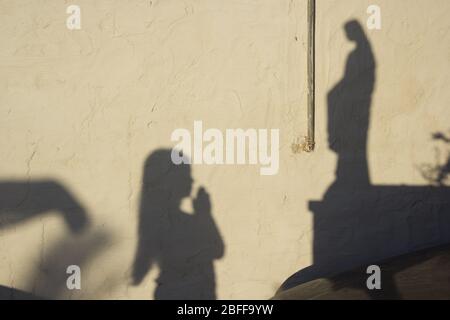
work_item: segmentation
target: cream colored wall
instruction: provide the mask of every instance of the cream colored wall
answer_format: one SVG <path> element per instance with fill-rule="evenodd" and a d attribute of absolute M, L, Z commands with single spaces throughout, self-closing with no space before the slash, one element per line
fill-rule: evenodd
<path fill-rule="evenodd" d="M 422 0 L 406 1 L 317 0 L 316 109 L 316 152 L 309 154 L 293 154 L 291 144 L 306 133 L 306 0 L 162 0 L 146 1 L 78 0 L 82 15 L 82 30 L 70 31 L 65 28 L 67 0 L 27 1 L 1 0 L 0 7 L 0 180 L 34 181 L 41 179 L 54 179 L 71 191 L 86 208 L 92 221 L 90 228 L 80 235 L 72 235 L 57 212 L 0 230 L 0 284 L 14 287 L 40 295 L 60 298 L 147 299 L 152 297 L 158 269 L 153 269 L 139 287 L 130 286 L 129 277 L 135 251 L 140 188 L 143 163 L 150 153 L 158 148 L 173 146 L 169 136 L 175 128 L 192 128 L 193 120 L 203 120 L 204 126 L 219 128 L 280 128 L 280 170 L 276 176 L 259 176 L 259 166 L 192 166 L 196 187 L 204 186 L 211 195 L 212 212 L 225 242 L 225 256 L 215 263 L 218 299 L 269 298 L 289 275 L 311 263 L 312 217 L 307 208 L 308 200 L 319 200 L 333 179 L 336 156 L 327 148 L 326 93 L 342 77 L 344 64 L 351 47 L 341 28 L 346 21 L 357 17 L 365 26 L 367 5 L 375 3 L 382 8 L 382 30 L 367 31 L 377 62 L 377 77 L 369 135 L 369 163 L 373 182 L 381 184 L 426 184 L 415 166 L 434 161 L 432 131 L 448 131 L 449 74 L 449 4 L 447 0 Z M 82 291 L 65 290 L 65 268 L 74 261 L 82 261 Z"/>

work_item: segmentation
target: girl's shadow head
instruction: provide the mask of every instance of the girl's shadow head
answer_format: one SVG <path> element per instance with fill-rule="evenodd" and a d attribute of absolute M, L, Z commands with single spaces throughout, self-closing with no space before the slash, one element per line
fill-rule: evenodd
<path fill-rule="evenodd" d="M 191 166 L 188 164 L 181 164 L 177 165 L 172 162 L 171 156 L 172 150 L 166 149 L 161 149 L 152 153 L 147 159 L 144 166 L 143 187 L 146 192 L 155 193 L 163 197 L 165 196 L 172 201 L 180 201 L 191 194 L 193 181 L 194 181 L 191 175 Z"/>

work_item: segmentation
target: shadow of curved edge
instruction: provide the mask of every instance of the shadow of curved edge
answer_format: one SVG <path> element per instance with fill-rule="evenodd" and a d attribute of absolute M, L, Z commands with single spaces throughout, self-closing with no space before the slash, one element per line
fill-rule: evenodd
<path fill-rule="evenodd" d="M 368 290 L 366 283 L 368 276 L 366 266 L 329 278 L 322 278 L 298 285 L 285 290 L 279 290 L 272 299 L 277 300 L 392 300 L 400 299 L 421 300 L 429 300 L 450 299 L 450 244 L 429 249 L 422 250 L 376 263 L 382 271 L 381 276 L 382 290 Z"/>

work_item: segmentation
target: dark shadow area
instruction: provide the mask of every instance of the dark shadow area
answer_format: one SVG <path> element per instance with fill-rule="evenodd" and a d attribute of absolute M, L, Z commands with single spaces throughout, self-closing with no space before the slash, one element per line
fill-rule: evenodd
<path fill-rule="evenodd" d="M 27 292 L 17 289 L 0 285 L 0 300 L 43 300 L 43 298 L 39 297 Z"/>
<path fill-rule="evenodd" d="M 372 185 L 369 174 L 367 155 L 367 143 L 372 99 L 376 78 L 376 63 L 371 46 L 360 24 L 356 21 L 350 21 L 345 26 L 346 37 L 357 45 L 347 58 L 344 77 L 329 92 L 327 97 L 328 109 L 328 137 L 329 147 L 338 157 L 334 181 L 324 195 L 322 201 L 310 201 L 309 207 L 313 214 L 314 235 L 313 246 L 313 265 L 302 270 L 290 277 L 282 286 L 280 290 L 285 290 L 306 282 L 320 278 L 330 278 L 335 275 L 358 267 L 375 263 L 391 257 L 450 242 L 450 188 L 441 186 Z M 395 283 L 392 275 L 385 274 L 383 278 L 383 291 L 370 293 L 373 298 L 395 299 L 401 297 L 401 293 L 397 292 Z M 365 281 L 357 283 L 361 290 L 367 290 Z"/>
<path fill-rule="evenodd" d="M 94 230 L 82 238 L 72 237 L 64 237 L 45 249 L 45 255 L 38 261 L 31 266 L 29 276 L 27 280 L 28 286 L 32 294 L 48 299 L 65 299 L 70 298 L 71 294 L 82 293 L 90 294 L 95 288 L 90 284 L 85 283 L 86 278 L 85 274 L 89 265 L 95 257 L 103 251 L 110 243 L 111 237 L 108 232 L 101 230 Z M 69 265 L 75 265 L 81 268 L 81 291 L 68 289 L 66 283 L 69 276 L 66 271 Z"/>
<path fill-rule="evenodd" d="M 30 266 L 30 273 L 26 282 L 28 292 L 13 288 L 0 285 L 0 300 L 44 300 L 65 299 L 69 298 L 70 293 L 78 293 L 78 290 L 71 291 L 67 287 L 66 283 L 69 276 L 66 271 L 68 266 L 73 265 L 79 266 L 81 270 L 81 279 L 84 279 L 83 275 L 90 260 L 108 245 L 110 237 L 106 232 L 100 231 L 96 231 L 81 239 L 76 238 L 64 237 L 49 248 L 44 251 L 49 252 L 40 260 Z M 86 288 L 84 281 L 81 281 L 81 289 Z"/>
<path fill-rule="evenodd" d="M 56 211 L 60 212 L 70 230 L 75 233 L 80 232 L 89 224 L 88 216 L 84 208 L 70 192 L 63 186 L 57 182 L 50 180 L 44 180 L 40 181 L 0 181 L 0 230 L 26 221 L 38 217 L 51 211 Z"/>
<path fill-rule="evenodd" d="M 222 257 L 224 253 L 224 244 L 211 212 L 211 205 L 209 196 L 203 187 L 199 188 L 197 195 L 192 201 L 193 210 L 192 214 L 185 212 L 180 208 L 182 200 L 190 196 L 193 182 L 190 165 L 185 164 L 177 165 L 173 164 L 171 158 L 171 150 L 160 149 L 154 152 L 149 156 L 144 165 L 138 231 L 138 241 L 132 274 L 132 281 L 134 285 L 140 284 L 151 268 L 156 265 L 160 269 L 154 294 L 155 299 L 216 299 L 214 261 Z"/>
<path fill-rule="evenodd" d="M 360 300 L 383 299 L 398 299 L 400 294 L 402 299 L 413 300 L 448 300 L 450 296 L 449 274 L 450 266 L 450 244 L 407 254 L 388 259 L 377 264 L 382 271 L 381 276 L 382 290 L 368 291 L 361 285 L 367 282 L 368 275 L 364 266 L 330 278 L 322 278 L 307 282 L 279 293 L 272 299 L 277 300 Z M 383 279 L 395 279 L 395 286 L 383 286 Z"/>
<path fill-rule="evenodd" d="M 53 180 L 43 180 L 31 181 L 26 180 L 22 181 L 0 181 L 0 231 L 16 226 L 54 211 L 59 212 L 72 234 L 79 234 L 87 229 L 90 223 L 87 212 L 81 204 L 66 187 Z M 68 265 L 79 263 L 81 265 L 98 250 L 98 243 L 99 239 L 90 237 L 86 240 L 67 236 L 59 242 L 55 248 L 50 248 L 49 259 L 40 261 L 34 267 L 28 282 L 30 288 L 36 287 L 36 281 L 43 281 L 43 285 L 46 289 L 48 294 L 43 297 L 14 288 L 4 286 L 0 286 L 0 299 L 29 300 L 51 298 L 57 298 L 63 289 L 66 289 L 66 280 L 68 276 L 65 271 Z"/>

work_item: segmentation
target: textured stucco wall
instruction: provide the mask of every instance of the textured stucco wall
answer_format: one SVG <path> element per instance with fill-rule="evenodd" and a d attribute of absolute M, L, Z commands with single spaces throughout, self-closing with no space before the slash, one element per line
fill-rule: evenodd
<path fill-rule="evenodd" d="M 377 62 L 377 80 L 373 98 L 369 134 L 369 166 L 372 182 L 379 184 L 426 184 L 416 166 L 435 161 L 434 148 L 446 147 L 430 139 L 434 131 L 448 132 L 450 92 L 449 25 L 450 3 L 446 0 L 423 0 L 405 1 L 317 0 L 316 71 L 316 152 L 295 154 L 290 145 L 306 133 L 306 0 L 149 0 L 78 0 L 82 15 L 82 30 L 70 31 L 65 27 L 67 0 L 31 1 L 1 0 L 0 5 L 0 181 L 22 183 L 27 197 L 27 185 L 41 181 L 52 181 L 70 192 L 86 211 L 91 223 L 81 234 L 72 233 L 55 207 L 48 214 L 0 228 L 0 284 L 32 292 L 36 295 L 61 298 L 152 299 L 158 270 L 154 267 L 139 287 L 130 285 L 131 267 L 136 249 L 139 202 L 144 161 L 152 151 L 173 146 L 169 136 L 175 128 L 192 128 L 193 120 L 203 120 L 204 126 L 216 128 L 280 128 L 280 169 L 276 176 L 259 176 L 259 166 L 193 166 L 194 190 L 203 185 L 211 196 L 212 214 L 223 238 L 225 249 L 223 257 L 215 261 L 217 298 L 269 298 L 289 275 L 312 263 L 312 220 L 307 201 L 320 200 L 334 178 L 336 155 L 328 149 L 326 93 L 342 77 L 346 56 L 352 48 L 342 29 L 345 22 L 356 18 L 365 26 L 367 5 L 377 2 L 382 11 L 382 30 L 366 30 Z M 82 291 L 70 291 L 65 288 L 65 267 L 77 263 L 82 269 Z"/>

